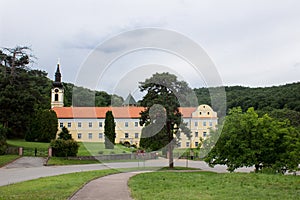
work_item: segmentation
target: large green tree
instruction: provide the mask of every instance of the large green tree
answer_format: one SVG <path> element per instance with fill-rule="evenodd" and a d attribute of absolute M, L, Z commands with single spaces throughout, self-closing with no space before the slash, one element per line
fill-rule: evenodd
<path fill-rule="evenodd" d="M 112 111 L 107 111 L 106 114 L 104 126 L 105 144 L 105 148 L 108 149 L 114 149 L 115 139 L 116 135 L 115 130 L 115 124 L 114 117 Z"/>
<path fill-rule="evenodd" d="M 30 49 L 26 47 L 17 47 L 12 49 L 5 48 L 0 51 L 0 106 L 1 110 L 0 115 L 0 123 L 8 130 L 7 137 L 10 138 L 16 137 L 20 138 L 24 138 L 25 134 L 29 129 L 30 121 L 34 114 L 36 109 L 43 109 L 50 108 L 50 99 L 49 92 L 51 83 L 46 73 L 38 70 L 30 70 L 28 66 L 31 57 L 30 54 Z"/>
<path fill-rule="evenodd" d="M 268 116 L 267 114 L 261 117 L 260 118 L 253 108 L 249 108 L 244 114 L 241 108 L 234 108 L 229 111 L 229 115 L 225 117 L 225 122 L 222 129 L 219 129 L 222 133 L 216 144 L 205 159 L 211 166 L 218 164 L 222 164 L 227 165 L 229 171 L 233 171 L 237 168 L 247 166 L 245 167 L 255 166 L 256 171 L 266 168 L 270 168 L 278 172 L 282 172 L 286 170 L 296 170 L 300 161 L 300 153 L 299 149 L 300 137 L 298 130 L 291 126 L 288 120 L 283 121 L 279 121 Z M 219 135 L 218 131 L 212 131 L 210 137 L 214 139 L 215 134 Z"/>
<path fill-rule="evenodd" d="M 142 131 L 141 142 L 140 146 L 154 150 L 165 147 L 168 147 L 169 167 L 173 169 L 173 149 L 177 139 L 179 139 L 180 131 L 184 132 L 189 138 L 191 131 L 184 125 L 182 118 L 182 114 L 178 111 L 182 103 L 187 104 L 191 99 L 186 98 L 191 96 L 191 90 L 186 82 L 177 80 L 175 75 L 167 73 L 157 73 L 143 82 L 141 82 L 139 87 L 141 92 L 147 92 L 147 93 L 140 102 L 141 106 L 145 107 L 145 111 L 141 112 L 140 124 L 145 126 Z"/>
<path fill-rule="evenodd" d="M 31 119 L 30 127 L 28 132 L 26 133 L 25 138 L 28 141 L 49 142 L 53 139 L 57 138 L 56 137 L 57 132 L 58 128 L 58 121 L 56 113 L 52 110 L 44 110 L 40 109 L 36 111 L 35 111 L 34 115 Z"/>

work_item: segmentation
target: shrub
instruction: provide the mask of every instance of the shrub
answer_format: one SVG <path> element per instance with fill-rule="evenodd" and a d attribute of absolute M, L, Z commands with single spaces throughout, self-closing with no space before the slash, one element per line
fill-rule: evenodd
<path fill-rule="evenodd" d="M 79 146 L 79 145 L 76 141 L 72 140 L 68 140 L 58 139 L 56 140 L 52 140 L 50 144 L 50 145 L 52 148 L 53 152 L 53 156 L 60 157 L 76 156 L 78 152 Z"/>
<path fill-rule="evenodd" d="M 68 129 L 64 126 L 63 127 L 61 131 L 58 135 L 59 136 L 58 139 L 69 140 L 73 139 L 72 138 L 72 135 L 70 134 Z"/>

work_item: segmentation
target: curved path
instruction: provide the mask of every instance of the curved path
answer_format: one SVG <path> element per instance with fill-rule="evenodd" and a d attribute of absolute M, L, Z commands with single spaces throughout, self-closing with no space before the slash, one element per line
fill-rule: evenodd
<path fill-rule="evenodd" d="M 81 199 L 90 200 L 102 199 L 109 200 L 132 200 L 129 189 L 127 183 L 130 177 L 131 177 L 139 173 L 145 173 L 145 171 L 143 172 L 132 172 L 116 174 L 110 175 L 100 178 L 94 180 L 85 185 L 85 186 L 76 192 L 70 199 L 71 200 L 83 200 Z"/>
<path fill-rule="evenodd" d="M 48 166 L 32 167 L 20 166 L 17 168 L 12 168 L 4 167 L 0 168 L 0 186 L 38 178 L 63 174 L 86 171 L 98 170 L 114 168 L 114 169 L 129 168 L 140 168 L 141 170 L 145 167 L 163 167 L 168 166 L 168 159 L 158 159 L 156 160 L 149 160 L 145 162 L 128 162 L 112 163 L 96 164 L 78 165 L 56 166 Z M 188 161 L 188 167 L 198 168 L 207 171 L 222 172 L 226 172 L 226 166 L 222 166 L 218 165 L 213 168 L 209 167 L 205 162 L 201 161 Z M 186 164 L 186 160 L 175 160 L 174 165 L 177 166 L 181 166 L 185 167 L 187 163 Z M 235 171 L 248 172 L 253 170 L 253 168 L 242 168 Z"/>

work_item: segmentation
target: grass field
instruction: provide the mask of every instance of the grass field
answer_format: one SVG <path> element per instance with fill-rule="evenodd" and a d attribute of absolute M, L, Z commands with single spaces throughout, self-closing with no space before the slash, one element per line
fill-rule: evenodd
<path fill-rule="evenodd" d="M 0 158 L 0 167 L 5 165 L 9 163 L 19 157 L 18 155 L 1 155 Z"/>
<path fill-rule="evenodd" d="M 111 174 L 118 173 L 118 171 L 113 169 L 108 170 L 104 170 L 85 172 L 66 174 L 57 176 L 41 178 L 33 180 L 0 187 L 0 199 L 11 199 L 26 200 L 37 199 L 50 200 L 56 199 L 54 200 L 66 199 L 83 186 L 88 181 L 96 178 Z"/>
<path fill-rule="evenodd" d="M 95 156 L 101 154 L 114 154 L 131 153 L 131 149 L 126 147 L 119 144 L 116 144 L 114 149 L 113 150 L 109 149 L 105 149 L 104 143 L 96 142 L 79 142 L 80 147 L 79 148 L 78 152 L 78 156 Z M 43 149 L 47 149 L 50 145 L 50 143 L 32 142 L 28 142 L 24 140 L 7 140 L 7 143 L 11 146 L 21 147 L 35 149 L 33 148 Z"/>
<path fill-rule="evenodd" d="M 131 153 L 131 149 L 126 147 L 119 144 L 116 144 L 114 149 L 105 149 L 104 143 L 96 142 L 80 142 L 80 147 L 78 152 L 78 156 L 96 156 L 102 154 L 106 155 L 109 154 L 118 154 L 127 153 Z"/>
<path fill-rule="evenodd" d="M 7 143 L 11 146 L 21 147 L 28 148 L 38 148 L 47 149 L 49 147 L 49 143 L 33 142 L 28 142 L 24 140 L 7 140 Z"/>
<path fill-rule="evenodd" d="M 195 199 L 286 199 L 300 199 L 300 176 L 269 175 L 265 174 L 256 174 L 232 173 L 220 174 L 209 172 L 190 172 L 186 173 L 174 172 L 155 172 L 151 173 L 140 174 L 131 178 L 129 181 L 129 186 L 131 189 L 133 197 L 138 200 L 141 199 L 145 200 L 152 199 L 192 200 Z"/>
<path fill-rule="evenodd" d="M 66 158 L 54 157 L 52 157 L 48 160 L 47 165 L 69 165 L 86 164 L 94 164 L 101 163 L 100 161 L 96 160 L 70 160 Z"/>

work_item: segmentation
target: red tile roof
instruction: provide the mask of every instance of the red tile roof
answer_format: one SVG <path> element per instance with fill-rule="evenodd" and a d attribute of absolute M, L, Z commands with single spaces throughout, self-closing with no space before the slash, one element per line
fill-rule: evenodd
<path fill-rule="evenodd" d="M 130 107 L 58 107 L 52 108 L 56 113 L 58 118 L 62 119 L 63 118 L 67 119 L 78 118 L 103 118 L 104 120 L 107 111 L 109 111 L 109 110 L 113 112 L 114 118 L 139 118 L 141 113 L 139 112 L 144 111 L 145 107 L 132 107 L 128 106 Z M 192 113 L 197 109 L 194 107 L 182 107 L 178 109 L 183 115 L 184 118 L 190 118 Z"/>

